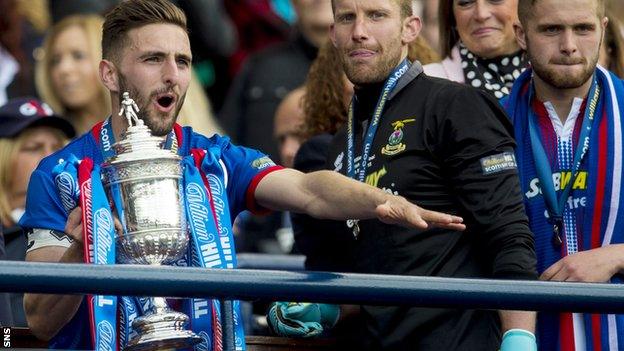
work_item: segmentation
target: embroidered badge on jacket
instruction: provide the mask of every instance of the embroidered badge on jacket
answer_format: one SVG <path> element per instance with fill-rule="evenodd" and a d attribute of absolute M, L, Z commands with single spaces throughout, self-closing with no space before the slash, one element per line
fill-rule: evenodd
<path fill-rule="evenodd" d="M 392 156 L 404 151 L 406 146 L 402 141 L 404 134 L 402 129 L 406 123 L 415 121 L 415 119 L 406 119 L 404 120 L 396 121 L 391 124 L 394 130 L 391 134 L 388 139 L 388 143 L 381 149 L 381 153 L 385 155 Z"/>

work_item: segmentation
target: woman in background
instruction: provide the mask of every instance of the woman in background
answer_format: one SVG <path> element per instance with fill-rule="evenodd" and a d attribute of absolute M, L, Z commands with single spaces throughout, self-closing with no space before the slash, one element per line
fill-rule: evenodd
<path fill-rule="evenodd" d="M 499 99 L 509 94 L 511 87 L 516 79 L 524 69 L 527 64 L 524 53 L 516 42 L 513 24 L 519 22 L 517 14 L 518 0 L 441 0 L 439 4 L 440 36 L 440 41 L 444 58 L 442 62 L 423 66 L 425 73 L 430 76 L 439 77 L 466 84 L 489 92 Z"/>
<path fill-rule="evenodd" d="M 622 23 L 614 16 L 607 16 L 609 20 L 605 33 L 599 56 L 599 64 L 616 74 L 619 78 L 624 79 L 624 27 L 622 27 Z"/>
<path fill-rule="evenodd" d="M 50 107 L 33 98 L 20 98 L 11 100 L 0 108 L 0 217 L 2 237 L 6 251 L 6 255 L 4 259 L 22 261 L 25 257 L 26 251 L 26 241 L 18 222 L 24 211 L 28 184 L 31 174 L 42 159 L 63 147 L 67 141 L 75 136 L 75 131 L 68 121 L 54 115 Z M 12 314 L 12 326 L 27 326 L 23 311 L 22 300 L 23 294 L 10 294 Z"/>
<path fill-rule="evenodd" d="M 110 114 L 109 93 L 99 79 L 98 68 L 101 57 L 101 37 L 103 18 L 97 15 L 73 15 L 65 18 L 53 26 L 46 37 L 43 47 L 43 57 L 38 61 L 35 73 L 37 90 L 42 99 L 51 106 L 54 111 L 67 118 L 80 134 L 86 132 L 95 124 Z"/>

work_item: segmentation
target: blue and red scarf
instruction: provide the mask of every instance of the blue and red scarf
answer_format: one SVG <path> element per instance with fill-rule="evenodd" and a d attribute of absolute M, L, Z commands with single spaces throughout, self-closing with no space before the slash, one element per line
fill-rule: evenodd
<path fill-rule="evenodd" d="M 603 68 L 597 67 L 595 77 L 600 90 L 599 104 L 590 134 L 589 148 L 580 168 L 586 171 L 586 190 L 571 189 L 570 195 L 584 198 L 584 207 L 576 211 L 577 230 L 575 237 L 579 251 L 593 249 L 612 244 L 624 243 L 624 196 L 621 192 L 624 175 L 622 160 L 624 155 L 623 142 L 623 130 L 620 109 L 624 108 L 624 82 Z M 527 69 L 516 81 L 509 97 L 502 102 L 514 125 L 515 137 L 518 143 L 516 155 L 520 170 L 520 177 L 524 202 L 529 217 L 531 229 L 535 236 L 536 252 L 538 260 L 538 270 L 540 274 L 551 265 L 567 255 L 566 241 L 561 246 L 553 245 L 553 225 L 546 217 L 547 209 L 543 196 L 527 196 L 533 192 L 537 175 L 529 128 L 530 96 L 533 70 Z M 616 351 L 624 347 L 624 315 L 602 314 L 540 313 L 538 319 L 538 342 L 540 350 L 572 351 L 577 350 L 600 351 Z M 617 275 L 611 279 L 611 283 L 622 283 L 622 277 Z M 553 144 L 553 140 L 545 140 L 542 132 L 542 142 L 545 146 Z"/>

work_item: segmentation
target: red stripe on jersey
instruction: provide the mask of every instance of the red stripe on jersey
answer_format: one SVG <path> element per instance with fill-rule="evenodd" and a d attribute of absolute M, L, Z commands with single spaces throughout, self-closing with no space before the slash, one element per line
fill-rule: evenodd
<path fill-rule="evenodd" d="M 93 127 L 91 131 L 92 134 L 97 144 L 99 144 L 100 140 L 100 134 L 104 121 L 101 121 L 96 124 Z"/>
<path fill-rule="evenodd" d="M 591 232 L 591 248 L 597 248 L 601 246 L 600 238 L 601 234 L 601 220 L 603 212 L 603 207 L 606 184 L 606 178 L 607 158 L 602 156 L 607 156 L 607 127 L 606 118 L 602 118 L 600 122 L 598 136 L 599 140 L 598 145 L 599 148 L 598 153 L 599 157 L 598 157 L 596 190 Z"/>
<path fill-rule="evenodd" d="M 258 185 L 263 178 L 274 171 L 285 169 L 281 166 L 277 165 L 268 168 L 256 174 L 252 180 L 247 190 L 246 195 L 246 201 L 247 209 L 254 214 L 259 215 L 267 214 L 271 212 L 271 210 L 264 208 L 257 203 L 255 199 L 255 192 Z"/>
<path fill-rule="evenodd" d="M 602 351 L 601 336 L 601 319 L 599 314 L 592 314 L 591 317 L 591 326 L 592 330 L 591 331 L 593 342 L 593 351 Z"/>
<path fill-rule="evenodd" d="M 183 144 L 183 136 L 182 127 L 177 123 L 175 123 L 173 128 L 178 144 L 179 149 Z"/>

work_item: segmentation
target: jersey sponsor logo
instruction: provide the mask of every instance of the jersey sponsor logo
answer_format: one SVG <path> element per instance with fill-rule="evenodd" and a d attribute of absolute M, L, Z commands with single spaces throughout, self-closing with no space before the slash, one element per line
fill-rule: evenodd
<path fill-rule="evenodd" d="M 256 169 L 260 170 L 266 168 L 270 166 L 274 166 L 275 164 L 268 156 L 264 156 L 264 157 L 259 158 L 252 161 L 251 166 Z"/>
<path fill-rule="evenodd" d="M 377 187 L 379 181 L 383 176 L 387 174 L 387 170 L 386 170 L 385 166 L 379 170 L 375 172 L 373 172 L 366 176 L 365 181 L 365 183 L 372 186 Z"/>
<path fill-rule="evenodd" d="M 381 153 L 385 155 L 392 156 L 398 154 L 402 152 L 406 149 L 406 145 L 402 141 L 404 135 L 403 128 L 406 124 L 415 121 L 415 119 L 405 119 L 392 122 L 391 124 L 394 130 L 390 135 L 388 139 L 388 143 L 381 148 Z"/>
<path fill-rule="evenodd" d="M 336 158 L 334 162 L 334 171 L 338 172 L 339 171 L 343 168 L 343 166 L 344 152 L 341 152 Z"/>
<path fill-rule="evenodd" d="M 577 177 L 573 180 L 572 177 L 572 171 L 563 171 L 561 172 L 556 172 L 552 174 L 552 178 L 555 191 L 558 191 L 565 188 L 572 180 L 573 182 L 572 186 L 572 190 L 587 190 L 588 175 L 588 171 L 580 171 Z M 529 189 L 524 195 L 529 199 L 530 199 L 541 194 L 542 192 L 540 185 L 539 179 L 537 177 L 532 179 L 529 183 Z"/>
<path fill-rule="evenodd" d="M 499 154 L 485 157 L 480 159 L 483 174 L 488 175 L 498 173 L 503 171 L 517 169 L 517 165 L 516 161 L 515 156 L 512 152 L 504 152 Z"/>
<path fill-rule="evenodd" d="M 569 210 L 573 211 L 580 208 L 585 208 L 587 205 L 587 198 L 586 196 L 578 197 L 569 196 L 567 200 L 564 205 L 565 207 L 566 205 Z M 550 218 L 550 214 L 549 214 L 547 209 L 543 212 L 544 218 L 548 219 Z"/>

